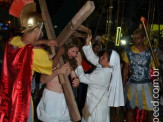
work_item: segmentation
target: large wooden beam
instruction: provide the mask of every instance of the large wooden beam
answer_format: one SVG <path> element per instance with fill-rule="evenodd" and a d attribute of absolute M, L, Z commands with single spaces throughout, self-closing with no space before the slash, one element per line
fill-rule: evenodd
<path fill-rule="evenodd" d="M 39 0 L 40 7 L 42 12 L 42 14 L 41 12 L 44 23 L 46 31 L 48 38 L 49 39 L 56 39 L 56 37 L 53 26 L 51 20 L 47 6 L 45 0 Z M 55 55 L 55 48 L 53 47 L 51 47 L 52 54 Z"/>
<path fill-rule="evenodd" d="M 84 21 L 85 21 L 88 16 L 93 12 L 95 8 L 94 3 L 93 1 L 87 1 L 83 6 L 72 19 L 65 27 L 62 31 L 57 38 L 58 45 L 60 46 L 64 44 L 71 35 L 83 22 Z"/>
<path fill-rule="evenodd" d="M 56 40 L 57 40 L 59 46 L 63 45 L 66 41 L 71 35 L 79 26 L 93 11 L 95 7 L 94 8 L 94 3 L 91 1 L 87 1 L 86 3 L 73 18 L 67 25 L 59 35 Z M 75 99 L 68 77 L 65 75 L 60 75 L 59 78 L 60 82 L 61 80 L 65 80 L 65 83 L 63 84 L 62 85 L 65 97 L 70 114 L 71 117 L 73 121 L 79 121 L 81 118 L 78 109 Z M 42 13 L 43 19 L 45 22 L 45 26 L 47 34 L 49 39 L 56 39 L 53 27 L 49 13 L 47 7 L 45 0 L 39 0 L 40 6 Z M 60 65 L 63 65 L 64 63 L 62 57 L 59 62 Z M 52 49 L 52 53 L 55 53 L 54 48 L 53 46 Z"/>

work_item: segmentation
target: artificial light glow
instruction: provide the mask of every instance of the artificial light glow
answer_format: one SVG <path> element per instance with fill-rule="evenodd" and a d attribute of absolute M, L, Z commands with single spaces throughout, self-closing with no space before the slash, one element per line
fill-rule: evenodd
<path fill-rule="evenodd" d="M 27 23 L 29 25 L 27 26 L 32 26 L 34 24 L 34 20 L 32 19 L 33 18 L 29 19 Z"/>
<path fill-rule="evenodd" d="M 123 45 L 126 45 L 126 40 L 121 40 L 121 44 Z"/>
<path fill-rule="evenodd" d="M 10 22 L 12 21 L 8 21 L 8 24 L 12 23 Z"/>
<path fill-rule="evenodd" d="M 56 26 L 55 24 L 54 28 L 58 28 L 57 24 Z"/>
<path fill-rule="evenodd" d="M 116 35 L 116 39 L 115 44 L 117 46 L 119 46 L 121 35 L 122 37 L 121 31 L 121 27 L 117 27 Z"/>

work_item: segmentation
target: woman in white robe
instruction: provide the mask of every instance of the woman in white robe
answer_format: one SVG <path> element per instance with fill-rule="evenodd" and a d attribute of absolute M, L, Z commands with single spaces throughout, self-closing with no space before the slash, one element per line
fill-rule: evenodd
<path fill-rule="evenodd" d="M 118 107 L 119 106 L 124 106 L 124 99 L 122 83 L 121 72 L 120 65 L 120 61 L 118 53 L 112 49 L 111 56 L 109 56 L 108 51 L 103 52 L 105 53 L 100 57 L 100 59 L 93 53 L 92 48 L 90 45 L 88 46 L 84 46 L 83 49 L 85 55 L 88 60 L 89 61 L 93 64 L 97 66 L 97 68 L 90 74 L 85 74 L 81 65 L 81 55 L 79 54 L 76 59 L 78 63 L 78 67 L 75 71 L 79 78 L 80 82 L 87 84 L 88 84 L 87 96 L 86 103 L 88 105 L 88 109 L 91 114 L 86 121 L 84 118 L 82 118 L 82 122 L 110 122 L 110 114 L 109 116 L 110 110 L 110 106 Z"/>

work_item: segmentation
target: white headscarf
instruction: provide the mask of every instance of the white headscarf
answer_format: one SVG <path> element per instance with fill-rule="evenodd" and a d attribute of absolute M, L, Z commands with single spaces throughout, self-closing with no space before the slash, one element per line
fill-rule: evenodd
<path fill-rule="evenodd" d="M 120 59 L 119 55 L 116 51 L 112 50 L 112 54 L 111 55 L 109 65 L 110 63 L 110 65 L 113 69 L 112 76 L 108 92 L 109 101 L 108 102 L 108 106 L 112 106 L 116 107 L 120 106 L 124 106 L 124 96 L 123 92 L 122 79 L 121 74 Z"/>

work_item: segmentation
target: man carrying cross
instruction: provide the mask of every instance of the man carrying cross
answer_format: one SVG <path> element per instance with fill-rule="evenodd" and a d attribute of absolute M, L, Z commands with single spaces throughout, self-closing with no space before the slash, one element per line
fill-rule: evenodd
<path fill-rule="evenodd" d="M 45 122 L 57 122 L 62 121 L 67 122 L 71 121 L 71 117 L 70 117 L 69 113 L 63 92 L 62 85 L 61 85 L 57 76 L 56 77 L 52 75 L 51 76 L 47 75 L 42 75 L 40 80 L 41 80 L 42 83 L 46 83 L 46 87 L 43 92 L 43 95 L 37 108 L 37 114 L 39 119 Z M 70 38 L 59 50 L 56 56 L 55 57 L 59 59 L 61 55 L 68 66 L 68 63 L 71 67 L 71 69 L 68 69 L 67 72 L 68 74 L 70 71 L 70 75 L 72 82 L 72 86 L 75 88 L 79 86 L 79 80 L 74 71 L 77 66 L 77 64 L 75 58 L 77 56 L 80 46 L 80 40 L 77 39 L 79 38 Z M 58 69 L 53 69 L 56 70 Z M 65 53 L 64 51 L 65 49 Z"/>

